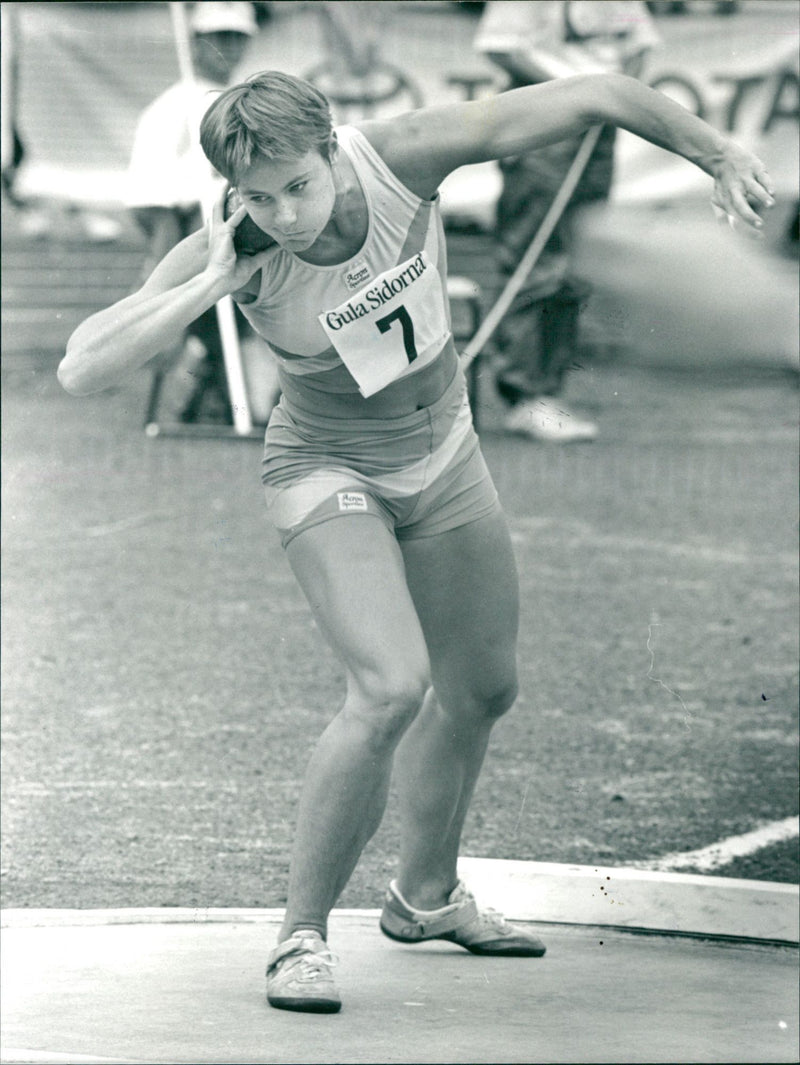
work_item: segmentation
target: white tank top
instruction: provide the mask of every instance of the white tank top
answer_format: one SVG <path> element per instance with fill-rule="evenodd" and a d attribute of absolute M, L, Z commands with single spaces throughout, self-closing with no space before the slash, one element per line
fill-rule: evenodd
<path fill-rule="evenodd" d="M 433 362 L 452 335 L 446 287 L 446 251 L 438 198 L 423 200 L 403 185 L 393 174 L 363 134 L 350 125 L 337 128 L 338 142 L 352 163 L 366 199 L 369 218 L 367 236 L 361 249 L 343 264 L 310 265 L 282 248 L 263 268 L 259 292 L 254 302 L 241 305 L 241 310 L 257 332 L 269 343 L 283 370 L 291 374 L 316 374 L 345 366 L 365 397 Z"/>

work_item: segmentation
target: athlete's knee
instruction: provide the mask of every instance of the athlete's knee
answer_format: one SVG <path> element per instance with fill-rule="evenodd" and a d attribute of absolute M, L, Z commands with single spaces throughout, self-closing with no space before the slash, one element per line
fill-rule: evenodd
<path fill-rule="evenodd" d="M 518 682 L 515 669 L 499 675 L 491 673 L 476 676 L 468 681 L 466 689 L 461 698 L 462 708 L 466 703 L 466 710 L 473 717 L 486 720 L 496 720 L 505 714 L 513 705 L 518 695 Z"/>
<path fill-rule="evenodd" d="M 369 743 L 379 750 L 393 749 L 419 712 L 430 684 L 428 669 L 420 665 L 420 668 L 363 677 L 352 685 L 344 712 L 358 721 L 367 734 Z"/>
<path fill-rule="evenodd" d="M 501 717 L 513 706 L 517 698 L 519 689 L 516 674 L 492 686 L 488 686 L 482 696 L 482 706 L 484 715 L 489 718 L 494 719 Z"/>
<path fill-rule="evenodd" d="M 472 693 L 473 710 L 479 716 L 493 721 L 502 717 L 515 704 L 519 690 L 516 673 L 508 676 L 494 679 L 494 683 L 485 683 L 478 686 Z"/>

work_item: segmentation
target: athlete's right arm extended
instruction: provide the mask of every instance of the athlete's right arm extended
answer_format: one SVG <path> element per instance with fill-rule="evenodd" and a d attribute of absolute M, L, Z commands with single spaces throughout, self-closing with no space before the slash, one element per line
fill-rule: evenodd
<path fill-rule="evenodd" d="M 227 222 L 222 216 L 222 204 L 217 202 L 209 225 L 188 237 L 169 252 L 138 291 L 85 320 L 73 333 L 58 369 L 58 380 L 68 392 L 77 395 L 91 394 L 113 386 L 158 354 L 171 348 L 180 341 L 187 326 L 221 298 L 242 286 L 265 262 L 271 251 L 238 258 L 233 245 L 233 233 L 246 212 L 238 209 Z"/>

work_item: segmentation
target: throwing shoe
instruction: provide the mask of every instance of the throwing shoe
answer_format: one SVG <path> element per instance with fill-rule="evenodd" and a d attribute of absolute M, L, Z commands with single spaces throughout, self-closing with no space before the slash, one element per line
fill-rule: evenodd
<path fill-rule="evenodd" d="M 341 1000 L 330 971 L 337 961 L 318 932 L 313 930 L 298 930 L 288 939 L 276 947 L 270 954 L 266 972 L 268 1001 L 274 1008 L 319 1013 L 332 1013 L 341 1010 Z"/>
<path fill-rule="evenodd" d="M 540 939 L 526 929 L 510 924 L 497 912 L 488 908 L 479 910 L 473 896 L 461 880 L 449 897 L 447 905 L 437 910 L 429 911 L 416 910 L 407 903 L 398 890 L 396 881 L 392 881 L 387 892 L 380 920 L 380 928 L 389 938 L 404 943 L 416 943 L 435 939 L 453 942 L 475 954 L 520 957 L 542 957 L 547 949 Z"/>

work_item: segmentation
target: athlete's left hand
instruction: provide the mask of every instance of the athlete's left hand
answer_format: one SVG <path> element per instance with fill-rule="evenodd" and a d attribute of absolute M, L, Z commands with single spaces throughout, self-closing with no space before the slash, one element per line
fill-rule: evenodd
<path fill-rule="evenodd" d="M 718 218 L 726 218 L 734 230 L 741 222 L 749 232 L 758 233 L 764 224 L 758 210 L 774 206 L 774 189 L 769 174 L 760 159 L 734 142 L 729 140 L 719 160 L 712 169 L 715 184 L 711 199 L 712 206 Z"/>

